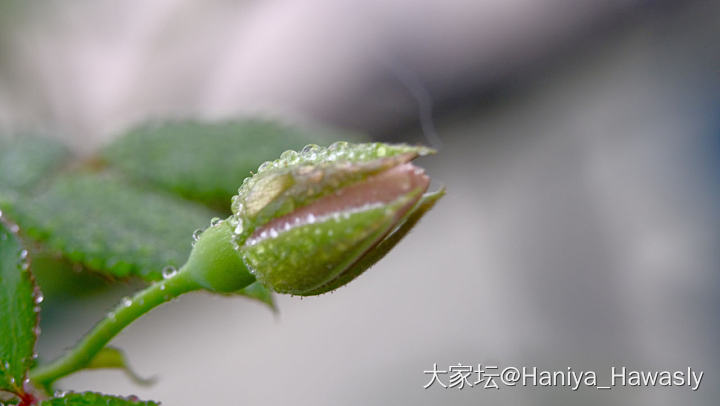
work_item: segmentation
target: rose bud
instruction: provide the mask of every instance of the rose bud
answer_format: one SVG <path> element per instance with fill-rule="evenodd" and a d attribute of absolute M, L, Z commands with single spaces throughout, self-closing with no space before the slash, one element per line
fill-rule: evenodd
<path fill-rule="evenodd" d="M 409 162 L 415 158 L 433 152 L 426 148 L 403 145 L 335 143 L 327 149 L 310 144 L 299 153 L 287 151 L 276 161 L 263 163 L 256 174 L 244 181 L 232 203 L 233 214 L 224 221 L 212 221 L 210 227 L 199 235 L 187 261 L 181 268 L 122 302 L 69 352 L 52 362 L 32 369 L 30 376 L 33 382 L 48 386 L 60 378 L 88 366 L 113 337 L 144 313 L 187 292 L 202 290 L 225 294 L 251 294 L 246 288 L 263 291 L 263 285 L 278 292 L 300 295 L 316 295 L 341 287 L 359 275 L 383 257 L 406 234 L 443 194 L 443 190 L 425 195 L 430 180 L 422 170 Z"/>
<path fill-rule="evenodd" d="M 233 214 L 228 222 L 232 229 L 235 248 L 250 272 L 262 283 L 278 292 L 299 295 L 316 295 L 335 289 L 349 282 L 384 256 L 414 225 L 419 219 L 443 195 L 443 191 L 425 195 L 430 180 L 421 169 L 409 162 L 416 157 L 432 153 L 430 149 L 405 145 L 372 144 L 351 144 L 340 142 L 325 148 L 310 144 L 299 153 L 287 151 L 276 161 L 264 163 L 255 175 L 245 180 L 232 204 Z"/>

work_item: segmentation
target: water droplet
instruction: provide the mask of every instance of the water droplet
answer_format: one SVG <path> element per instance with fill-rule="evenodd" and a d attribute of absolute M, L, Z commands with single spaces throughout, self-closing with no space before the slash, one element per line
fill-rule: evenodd
<path fill-rule="evenodd" d="M 166 287 L 164 283 L 163 282 L 160 286 L 160 290 L 163 291 L 167 288 Z"/>
<path fill-rule="evenodd" d="M 33 311 L 36 313 L 39 313 L 41 311 L 41 307 L 36 305 L 36 306 L 33 307 Z"/>
<path fill-rule="evenodd" d="M 27 271 L 28 270 L 30 266 L 28 262 L 23 262 L 21 265 L 21 269 L 24 271 Z"/>
<path fill-rule="evenodd" d="M 315 152 L 319 147 L 318 145 L 314 144 L 309 144 L 305 146 L 304 146 L 302 150 L 301 149 L 301 154 L 306 155 Z"/>
<path fill-rule="evenodd" d="M 218 217 L 213 217 L 210 222 L 210 226 L 212 227 L 216 226 L 222 222 L 222 219 Z"/>
<path fill-rule="evenodd" d="M 111 320 L 113 322 L 117 321 L 116 320 L 116 316 L 114 312 L 110 312 L 109 314 L 108 312 L 107 318 Z"/>
<path fill-rule="evenodd" d="M 316 219 L 317 218 L 313 215 L 315 214 L 310 213 L 307 217 L 307 222 L 308 224 L 312 224 L 315 223 Z"/>
<path fill-rule="evenodd" d="M 20 251 L 20 259 L 24 260 L 25 259 L 28 257 L 28 251 L 25 249 L 24 249 Z"/>
<path fill-rule="evenodd" d="M 242 233 L 244 229 L 243 226 L 244 228 L 243 220 L 239 218 L 237 220 L 237 224 L 234 229 L 234 234 L 238 235 Z"/>
<path fill-rule="evenodd" d="M 39 354 L 36 352 L 35 351 L 32 355 L 32 359 L 34 359 L 34 360 L 39 358 Z"/>
<path fill-rule="evenodd" d="M 298 159 L 297 152 L 292 150 L 285 150 L 280 156 L 281 159 L 291 162 L 293 162 Z"/>
<path fill-rule="evenodd" d="M 278 236 L 278 232 L 274 229 L 270 229 L 269 234 L 271 238 L 274 238 Z"/>
<path fill-rule="evenodd" d="M 163 278 L 166 279 L 170 278 L 176 275 L 178 271 L 175 267 L 171 266 L 167 266 L 163 268 L 162 273 Z"/>
<path fill-rule="evenodd" d="M 9 362 L 7 361 L 5 361 L 4 364 L 4 368 L 5 370 L 9 370 L 10 366 Z"/>
<path fill-rule="evenodd" d="M 132 306 L 133 302 L 130 298 L 126 297 L 125 296 L 122 300 L 122 306 L 124 307 L 128 307 Z"/>
<path fill-rule="evenodd" d="M 258 172 L 261 172 L 269 168 L 272 164 L 272 162 L 268 161 L 266 161 L 260 165 L 258 169 Z"/>
<path fill-rule="evenodd" d="M 204 230 L 202 229 L 197 229 L 193 232 L 192 236 L 193 242 L 197 241 Z"/>
<path fill-rule="evenodd" d="M 42 292 L 38 291 L 35 296 L 35 303 L 38 304 L 42 303 L 44 300 L 44 296 Z"/>
<path fill-rule="evenodd" d="M 19 226 L 16 224 L 14 224 L 10 226 L 10 231 L 14 233 L 17 233 L 19 230 Z"/>
<path fill-rule="evenodd" d="M 33 329 L 33 333 L 37 336 L 39 336 L 41 333 L 41 328 L 39 326 L 35 326 Z"/>
<path fill-rule="evenodd" d="M 10 379 L 9 380 L 12 385 L 16 384 L 15 383 L 15 379 L 14 377 L 10 377 Z"/>
<path fill-rule="evenodd" d="M 65 391 L 57 390 L 59 391 L 55 391 L 54 396 L 55 397 L 61 398 L 66 396 L 67 392 Z"/>

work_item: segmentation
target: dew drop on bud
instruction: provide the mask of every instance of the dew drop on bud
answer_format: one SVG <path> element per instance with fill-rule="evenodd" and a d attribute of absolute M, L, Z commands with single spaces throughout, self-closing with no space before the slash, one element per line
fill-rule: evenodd
<path fill-rule="evenodd" d="M 123 307 L 130 307 L 133 303 L 133 302 L 130 298 L 126 297 L 125 296 L 122 300 L 122 303 Z"/>
<path fill-rule="evenodd" d="M 35 296 L 35 303 L 38 304 L 42 303 L 44 300 L 44 295 L 41 293 L 43 292 L 38 292 Z"/>
<path fill-rule="evenodd" d="M 162 275 L 164 279 L 167 279 L 172 277 L 177 274 L 177 270 L 175 267 L 171 266 L 166 266 L 162 271 Z"/>
<path fill-rule="evenodd" d="M 28 256 L 28 251 L 25 249 L 24 249 L 20 251 L 20 255 L 19 255 L 21 260 L 23 260 L 27 258 Z"/>
<path fill-rule="evenodd" d="M 212 227 L 216 226 L 222 222 L 222 219 L 218 217 L 213 217 L 210 222 L 210 226 Z"/>
<path fill-rule="evenodd" d="M 237 224 L 234 229 L 234 234 L 242 234 L 242 233 L 244 229 L 243 220 L 239 218 L 237 220 Z"/>
<path fill-rule="evenodd" d="M 280 158 L 284 160 L 293 161 L 297 159 L 297 152 L 292 150 L 285 150 L 280 156 Z"/>
<path fill-rule="evenodd" d="M 258 169 L 258 172 L 264 171 L 264 170 L 269 168 L 272 164 L 272 162 L 268 161 L 266 161 L 260 165 Z"/>
<path fill-rule="evenodd" d="M 16 224 L 14 224 L 10 226 L 10 231 L 14 233 L 17 233 L 19 230 L 19 226 Z"/>
<path fill-rule="evenodd" d="M 305 146 L 304 146 L 302 150 L 301 151 L 302 154 L 305 155 L 315 152 L 319 147 L 318 145 L 314 144 L 309 144 Z"/>

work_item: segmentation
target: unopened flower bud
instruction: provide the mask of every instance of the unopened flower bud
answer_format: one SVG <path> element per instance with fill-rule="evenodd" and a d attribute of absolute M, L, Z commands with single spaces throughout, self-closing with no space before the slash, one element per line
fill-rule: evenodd
<path fill-rule="evenodd" d="M 286 151 L 277 161 L 264 163 L 255 175 L 245 180 L 233 202 L 233 215 L 228 221 L 232 229 L 235 247 L 243 262 L 259 281 L 278 292 L 300 295 L 320 294 L 344 285 L 380 259 L 417 221 L 444 192 L 424 195 L 430 180 L 422 170 L 410 163 L 413 158 L 433 152 L 427 148 L 377 143 L 367 144 L 336 143 L 327 148 L 309 145 L 300 152 Z"/>

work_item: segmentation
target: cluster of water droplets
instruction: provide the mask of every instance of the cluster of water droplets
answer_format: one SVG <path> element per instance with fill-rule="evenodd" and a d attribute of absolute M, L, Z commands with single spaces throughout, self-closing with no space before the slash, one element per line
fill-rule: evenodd
<path fill-rule="evenodd" d="M 288 150 L 282 153 L 279 159 L 272 161 L 267 161 L 260 165 L 258 169 L 258 174 L 271 169 L 283 168 L 295 165 L 305 165 L 341 161 L 366 161 L 404 152 L 416 151 L 422 154 L 425 150 L 407 146 L 408 145 L 389 145 L 381 143 L 370 143 L 352 144 L 342 141 L 338 141 L 326 148 L 313 144 L 308 144 L 298 152 L 292 150 Z"/>

